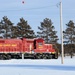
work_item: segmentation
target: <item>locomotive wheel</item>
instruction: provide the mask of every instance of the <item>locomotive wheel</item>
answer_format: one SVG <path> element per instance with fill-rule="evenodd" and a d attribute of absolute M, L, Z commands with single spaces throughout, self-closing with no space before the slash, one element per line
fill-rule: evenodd
<path fill-rule="evenodd" d="M 47 59 L 46 55 L 43 55 L 43 59 Z"/>
<path fill-rule="evenodd" d="M 42 58 L 41 55 L 38 55 L 37 58 L 40 59 Z"/>
<path fill-rule="evenodd" d="M 48 54 L 43 54 L 43 58 L 42 56 L 43 59 L 48 59 Z"/>
<path fill-rule="evenodd" d="M 7 55 L 7 59 L 11 59 L 11 55 Z"/>
<path fill-rule="evenodd" d="M 8 57 L 4 54 L 0 55 L 0 57 L 1 60 L 6 60 L 7 58 Z"/>
<path fill-rule="evenodd" d="M 3 60 L 4 59 L 2 54 L 1 56 L 0 54 L 0 59 Z"/>
<path fill-rule="evenodd" d="M 50 59 L 54 58 L 53 57 L 51 54 L 47 57 Z"/>
<path fill-rule="evenodd" d="M 48 54 L 43 54 L 43 59 L 52 59 L 52 55 L 47 53 Z"/>
<path fill-rule="evenodd" d="M 42 54 L 37 54 L 36 57 L 37 59 L 41 59 L 42 58 Z"/>

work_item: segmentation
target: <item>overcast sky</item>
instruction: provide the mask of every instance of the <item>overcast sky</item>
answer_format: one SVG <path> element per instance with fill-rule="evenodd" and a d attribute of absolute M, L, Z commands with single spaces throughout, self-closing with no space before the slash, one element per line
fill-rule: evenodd
<path fill-rule="evenodd" d="M 15 26 L 19 21 L 19 18 L 23 17 L 24 19 L 28 21 L 28 23 L 36 33 L 38 30 L 38 28 L 36 27 L 40 26 L 40 22 L 44 21 L 43 20 L 43 19 L 48 18 L 52 20 L 54 27 L 55 25 L 55 30 L 58 31 L 57 34 L 59 37 L 60 39 L 60 14 L 59 10 L 60 12 L 59 4 L 60 0 L 0 0 L 0 20 L 1 20 L 3 16 L 7 16 L 14 24 L 15 22 Z M 75 23 L 75 0 L 62 0 L 63 10 L 63 25 L 65 30 L 65 24 L 66 24 L 70 21 L 68 20 L 73 20 Z M 24 4 L 21 2 L 24 1 Z"/>

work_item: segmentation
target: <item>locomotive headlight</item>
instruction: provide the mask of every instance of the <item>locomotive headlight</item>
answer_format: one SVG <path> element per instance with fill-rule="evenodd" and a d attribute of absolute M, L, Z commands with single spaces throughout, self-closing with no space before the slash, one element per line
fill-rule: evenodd
<path fill-rule="evenodd" d="M 52 54 L 55 54 L 55 52 L 52 52 Z"/>

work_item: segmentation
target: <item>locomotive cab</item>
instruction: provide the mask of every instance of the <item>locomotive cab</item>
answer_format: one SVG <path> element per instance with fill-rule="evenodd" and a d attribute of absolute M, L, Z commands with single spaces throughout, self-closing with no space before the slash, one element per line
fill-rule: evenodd
<path fill-rule="evenodd" d="M 35 39 L 34 42 L 34 49 L 42 49 L 44 44 L 44 40 L 40 38 L 39 39 Z"/>
<path fill-rule="evenodd" d="M 45 59 L 56 58 L 56 53 L 55 55 L 56 52 L 54 48 L 53 50 L 53 45 L 51 44 L 45 44 L 45 41 L 41 38 L 37 39 L 35 39 L 34 42 L 34 53 L 37 55 L 35 55 L 37 59 Z"/>

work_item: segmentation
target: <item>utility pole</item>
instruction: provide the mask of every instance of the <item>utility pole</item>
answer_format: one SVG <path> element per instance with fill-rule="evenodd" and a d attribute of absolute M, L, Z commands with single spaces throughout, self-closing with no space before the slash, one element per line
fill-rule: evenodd
<path fill-rule="evenodd" d="M 60 0 L 60 26 L 61 38 L 61 53 L 62 51 L 61 56 L 61 62 L 63 65 L 64 61 L 64 54 L 63 41 L 63 30 L 62 17 L 62 0 Z"/>

